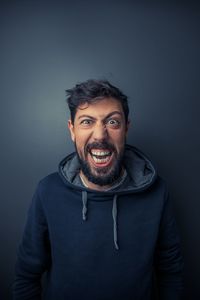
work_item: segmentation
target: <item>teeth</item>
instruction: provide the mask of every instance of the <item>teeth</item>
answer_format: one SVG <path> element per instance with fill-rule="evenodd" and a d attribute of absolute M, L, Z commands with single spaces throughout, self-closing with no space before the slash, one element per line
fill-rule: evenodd
<path fill-rule="evenodd" d="M 94 155 L 99 156 L 103 156 L 111 154 L 110 153 L 110 151 L 101 151 L 97 150 L 99 151 L 93 150 L 91 150 L 91 153 Z"/>
<path fill-rule="evenodd" d="M 109 161 L 110 157 L 102 158 L 101 159 L 97 158 L 94 156 L 92 156 L 93 160 L 97 163 L 105 163 Z"/>

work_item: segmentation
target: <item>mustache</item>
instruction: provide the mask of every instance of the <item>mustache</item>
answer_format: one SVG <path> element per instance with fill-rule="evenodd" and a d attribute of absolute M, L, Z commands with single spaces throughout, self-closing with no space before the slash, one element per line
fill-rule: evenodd
<path fill-rule="evenodd" d="M 85 150 L 87 151 L 85 152 L 89 152 L 93 149 L 97 149 L 108 150 L 115 152 L 116 152 L 116 150 L 113 144 L 110 143 L 106 141 L 102 141 L 104 142 L 94 142 L 87 145 Z"/>

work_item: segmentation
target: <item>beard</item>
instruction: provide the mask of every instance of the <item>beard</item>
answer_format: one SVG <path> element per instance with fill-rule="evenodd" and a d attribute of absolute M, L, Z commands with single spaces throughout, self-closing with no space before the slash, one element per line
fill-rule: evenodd
<path fill-rule="evenodd" d="M 85 157 L 85 159 L 79 154 L 77 148 L 75 143 L 75 145 L 77 156 L 80 164 L 80 168 L 88 180 L 89 181 L 100 186 L 103 186 L 110 185 L 116 181 L 120 176 L 122 170 L 122 166 L 124 154 L 124 147 L 120 153 L 118 153 L 113 145 L 105 141 L 106 142 L 95 142 L 87 145 L 87 146 L 84 152 L 86 158 L 88 154 L 89 155 L 90 151 L 92 148 L 97 149 L 107 149 L 111 150 L 114 154 L 114 158 L 112 166 L 109 166 L 92 168 L 86 159 Z"/>

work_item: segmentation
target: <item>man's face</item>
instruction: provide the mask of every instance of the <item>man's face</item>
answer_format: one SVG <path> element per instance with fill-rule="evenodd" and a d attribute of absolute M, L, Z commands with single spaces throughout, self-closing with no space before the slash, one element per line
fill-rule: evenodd
<path fill-rule="evenodd" d="M 121 103 L 117 100 L 113 98 L 103 98 L 105 99 L 98 100 L 94 103 L 90 104 L 86 103 L 78 107 L 73 124 L 70 119 L 68 124 L 73 142 L 74 142 L 81 166 L 81 170 L 88 180 L 100 186 L 108 185 L 115 181 L 120 175 L 124 150 L 127 129 L 127 125 L 125 121 L 125 118 Z"/>

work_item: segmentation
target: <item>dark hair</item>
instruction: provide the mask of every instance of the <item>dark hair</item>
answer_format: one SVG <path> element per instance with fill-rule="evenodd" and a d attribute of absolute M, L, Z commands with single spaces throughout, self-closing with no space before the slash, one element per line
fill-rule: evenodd
<path fill-rule="evenodd" d="M 77 84 L 74 88 L 66 90 L 67 97 L 67 101 L 69 108 L 71 116 L 72 123 L 74 123 L 74 119 L 75 117 L 76 111 L 79 105 L 86 103 L 93 103 L 106 97 L 110 97 L 114 98 L 120 102 L 122 106 L 125 117 L 125 119 L 126 123 L 128 121 L 129 109 L 128 105 L 127 96 L 122 93 L 118 88 L 112 85 L 106 80 L 97 80 L 91 79 L 84 82 Z"/>

